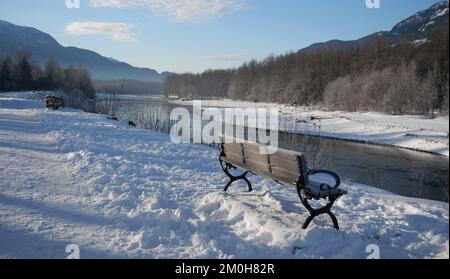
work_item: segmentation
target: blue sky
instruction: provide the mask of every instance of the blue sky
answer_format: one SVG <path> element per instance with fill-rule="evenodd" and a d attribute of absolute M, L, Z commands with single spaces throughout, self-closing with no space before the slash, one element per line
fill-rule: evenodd
<path fill-rule="evenodd" d="M 200 72 L 209 68 L 223 68 L 234 67 L 253 58 L 261 59 L 270 54 L 280 54 L 290 51 L 296 51 L 313 43 L 336 39 L 348 40 L 355 39 L 378 31 L 391 29 L 396 23 L 422 9 L 427 8 L 438 0 L 380 0 L 381 5 L 380 9 L 367 9 L 365 0 L 158 0 L 80 0 L 80 9 L 67 9 L 65 0 L 0 0 L 0 19 L 19 25 L 32 26 L 50 34 L 65 46 L 74 46 L 93 50 L 105 56 L 112 57 L 136 66 L 148 67 L 161 71 L 186 72 Z"/>

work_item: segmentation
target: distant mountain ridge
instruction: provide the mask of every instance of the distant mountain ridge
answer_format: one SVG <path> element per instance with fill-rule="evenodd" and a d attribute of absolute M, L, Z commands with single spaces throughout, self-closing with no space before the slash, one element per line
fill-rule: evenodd
<path fill-rule="evenodd" d="M 407 42 L 413 43 L 417 41 L 423 41 L 425 42 L 431 33 L 441 28 L 448 26 L 449 22 L 449 5 L 448 1 L 440 1 L 433 5 L 429 8 L 418 12 L 395 25 L 390 31 L 383 31 L 355 40 L 347 41 L 337 40 L 333 40 L 326 42 L 314 44 L 299 51 L 299 53 L 304 53 L 327 48 L 342 48 L 359 46 L 376 37 L 382 37 L 390 40 L 394 43 Z"/>
<path fill-rule="evenodd" d="M 397 24 L 390 32 L 392 35 L 399 36 L 414 35 L 420 38 L 424 38 L 431 32 L 440 27 L 444 25 L 448 25 L 449 5 L 448 1 L 442 1 L 435 4 L 428 9 L 421 11 Z"/>
<path fill-rule="evenodd" d="M 134 67 L 126 63 L 117 60 L 113 58 L 104 57 L 97 53 L 89 50 L 72 47 L 65 47 L 60 44 L 50 35 L 32 27 L 28 27 L 18 26 L 8 22 L 0 20 L 0 56 L 6 56 L 15 57 L 17 52 L 25 50 L 32 54 L 32 61 L 42 66 L 47 62 L 50 57 L 54 58 L 61 66 L 66 67 L 71 66 L 87 68 L 92 75 L 94 79 L 102 80 L 130 79 L 143 81 L 160 82 L 171 73 L 166 72 L 160 73 L 152 69 Z"/>

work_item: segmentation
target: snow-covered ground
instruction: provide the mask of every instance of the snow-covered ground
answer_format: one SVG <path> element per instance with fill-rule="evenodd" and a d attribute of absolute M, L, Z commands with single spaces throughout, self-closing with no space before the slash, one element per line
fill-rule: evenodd
<path fill-rule="evenodd" d="M 338 201 L 334 208 L 341 225 L 341 231 L 334 230 L 326 218 L 316 220 L 307 231 L 300 227 L 307 216 L 294 190 L 256 177 L 251 177 L 257 191 L 251 194 L 241 192 L 235 189 L 227 194 L 220 192 L 227 180 L 218 166 L 218 152 L 205 146 L 188 144 L 180 145 L 172 144 L 168 136 L 146 130 L 132 129 L 122 122 L 110 121 L 104 116 L 85 113 L 77 110 L 47 111 L 41 102 L 23 99 L 18 94 L 0 95 L 0 258 L 66 258 L 65 248 L 69 243 L 80 246 L 81 258 L 367 258 L 366 247 L 371 244 L 379 245 L 382 258 L 449 258 L 449 208 L 447 203 L 405 198 L 369 187 L 347 183 L 344 187 L 349 190 L 349 194 Z"/>
<path fill-rule="evenodd" d="M 255 107 L 277 108 L 281 112 L 280 127 L 281 130 L 304 133 L 306 129 L 314 126 L 322 128 L 308 133 L 319 133 L 323 136 L 334 138 L 360 141 L 364 142 L 389 145 L 405 148 L 429 152 L 449 156 L 449 116 L 432 119 L 423 116 L 403 115 L 390 115 L 378 113 L 356 113 L 336 111 L 327 111 L 302 107 L 297 107 L 268 103 L 257 103 L 241 101 L 225 100 L 202 100 L 202 107 L 210 107 L 227 108 L 240 107 L 244 108 Z M 187 101 L 177 100 L 172 102 L 179 105 L 192 105 L 192 101 Z M 306 126 L 304 123 L 310 123 Z"/>

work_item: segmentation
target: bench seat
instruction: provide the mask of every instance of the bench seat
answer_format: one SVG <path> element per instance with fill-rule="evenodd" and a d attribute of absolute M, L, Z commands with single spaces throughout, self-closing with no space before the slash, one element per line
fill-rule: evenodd
<path fill-rule="evenodd" d="M 308 195 L 315 199 L 322 199 L 330 197 L 340 197 L 340 196 L 348 194 L 348 192 L 347 191 L 340 188 L 334 188 L 326 184 L 321 183 L 313 181 L 310 180 L 308 185 L 306 185 L 305 190 Z"/>

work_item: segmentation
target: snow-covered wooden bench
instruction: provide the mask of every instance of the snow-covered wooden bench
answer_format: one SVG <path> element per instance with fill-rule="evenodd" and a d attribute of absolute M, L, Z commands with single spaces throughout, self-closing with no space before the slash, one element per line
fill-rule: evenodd
<path fill-rule="evenodd" d="M 253 143 L 227 143 L 233 141 L 222 139 L 221 145 L 220 163 L 223 170 L 230 180 L 223 191 L 228 191 L 229 187 L 235 182 L 241 180 L 246 182 L 250 192 L 254 190 L 247 176 L 249 173 L 269 179 L 283 185 L 296 188 L 301 201 L 310 214 L 303 226 L 303 229 L 307 229 L 312 220 L 318 216 L 325 214 L 329 215 L 335 228 L 339 231 L 339 225 L 336 217 L 331 211 L 331 209 L 337 199 L 348 192 L 339 188 L 341 181 L 338 175 L 330 171 L 324 170 L 309 170 L 304 155 L 297 152 L 281 149 L 277 149 L 275 153 L 271 154 L 266 152 L 268 147 L 264 145 Z M 311 200 L 328 200 L 327 204 L 320 208 L 313 208 L 310 203 Z M 320 176 L 328 180 L 332 179 L 335 185 L 314 181 L 311 176 Z M 239 169 L 243 169 L 244 173 L 237 176 L 230 173 L 231 169 Z"/>
<path fill-rule="evenodd" d="M 64 108 L 64 100 L 61 98 L 53 96 L 46 96 L 44 100 L 44 101 L 46 104 L 46 108 L 49 109 L 57 110 L 62 107 Z"/>

